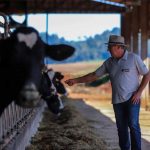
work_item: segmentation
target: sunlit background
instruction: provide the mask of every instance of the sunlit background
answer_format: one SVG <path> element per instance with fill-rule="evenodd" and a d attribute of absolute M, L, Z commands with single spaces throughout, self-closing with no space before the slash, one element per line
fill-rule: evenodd
<path fill-rule="evenodd" d="M 27 17 L 27 25 L 36 28 L 39 32 L 41 37 L 46 43 L 53 44 L 58 44 L 62 43 L 71 45 L 75 47 L 76 51 L 74 55 L 66 60 L 61 62 L 59 62 L 55 61 L 48 58 L 47 57 L 45 63 L 62 63 L 86 61 L 104 60 L 108 58 L 110 56 L 104 43 L 106 43 L 110 34 L 120 34 L 120 14 L 29 14 Z M 13 19 L 18 22 L 22 23 L 25 18 L 24 14 L 23 16 L 19 16 L 13 15 Z"/>
<path fill-rule="evenodd" d="M 82 40 L 86 37 L 94 36 L 96 34 L 100 34 L 106 30 L 111 30 L 115 27 L 121 28 L 120 27 L 120 14 L 49 14 L 48 17 L 48 34 L 56 34 L 60 37 L 64 37 L 67 40 L 73 40 L 77 41 L 78 40 Z M 46 21 L 47 15 L 45 14 L 40 14 L 34 15 L 36 14 L 31 14 L 29 15 L 28 16 L 28 26 L 32 26 L 36 28 L 39 32 L 46 32 Z M 18 21 L 20 22 L 24 20 L 24 16 L 14 16 L 13 18 Z"/>

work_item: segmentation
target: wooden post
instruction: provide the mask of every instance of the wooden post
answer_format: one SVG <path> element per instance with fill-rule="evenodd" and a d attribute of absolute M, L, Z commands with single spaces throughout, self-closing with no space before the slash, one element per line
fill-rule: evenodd
<path fill-rule="evenodd" d="M 131 17 L 131 13 L 129 12 L 125 13 L 123 13 L 121 17 L 121 35 L 123 35 L 125 39 L 125 42 L 128 46 L 128 50 L 131 51 L 133 50 L 132 44 L 133 45 L 131 42 L 131 32 L 132 34 L 131 27 L 131 20 L 132 22 Z"/>

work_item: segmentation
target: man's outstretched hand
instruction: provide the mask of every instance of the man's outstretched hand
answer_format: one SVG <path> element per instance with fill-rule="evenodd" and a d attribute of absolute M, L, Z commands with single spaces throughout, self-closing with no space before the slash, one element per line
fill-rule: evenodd
<path fill-rule="evenodd" d="M 70 86 L 72 86 L 76 83 L 75 80 L 76 79 L 69 79 L 65 81 L 64 82 Z"/>

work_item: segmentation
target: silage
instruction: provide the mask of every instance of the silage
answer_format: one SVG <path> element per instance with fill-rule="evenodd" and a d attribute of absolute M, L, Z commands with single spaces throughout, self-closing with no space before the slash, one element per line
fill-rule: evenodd
<path fill-rule="evenodd" d="M 31 145 L 26 148 L 26 150 L 106 150 L 105 144 L 101 138 L 96 136 L 96 135 L 88 125 L 86 121 L 82 116 L 76 109 L 72 104 L 72 102 L 68 100 L 65 100 L 65 107 L 62 113 L 59 117 L 54 115 L 46 108 L 46 109 L 43 115 L 43 119 L 38 130 L 38 131 L 31 141 Z"/>

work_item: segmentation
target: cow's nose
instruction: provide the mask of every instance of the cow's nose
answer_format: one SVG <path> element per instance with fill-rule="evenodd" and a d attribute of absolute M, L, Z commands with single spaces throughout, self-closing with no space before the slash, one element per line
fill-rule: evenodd
<path fill-rule="evenodd" d="M 56 90 L 51 88 L 50 91 L 51 94 L 54 95 L 56 94 Z"/>
<path fill-rule="evenodd" d="M 37 89 L 35 84 L 33 83 L 27 83 L 23 88 L 20 93 L 19 96 L 19 103 L 21 106 L 30 108 L 31 107 L 36 107 L 38 105 L 41 98 L 41 96 L 38 90 Z"/>
<path fill-rule="evenodd" d="M 34 90 L 32 91 L 36 90 L 35 91 L 37 90 L 36 86 L 33 82 L 29 82 L 25 84 L 23 88 L 23 90 L 29 90 L 27 91 L 32 90 L 30 91 Z"/>

